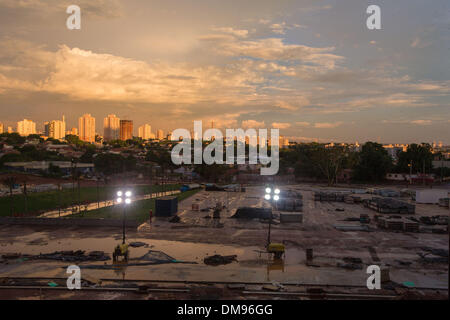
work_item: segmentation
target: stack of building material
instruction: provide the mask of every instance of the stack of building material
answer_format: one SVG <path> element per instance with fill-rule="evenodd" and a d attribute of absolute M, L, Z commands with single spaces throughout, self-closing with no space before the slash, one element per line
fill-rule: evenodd
<path fill-rule="evenodd" d="M 360 214 L 360 223 L 370 223 L 370 219 L 368 214 Z"/>
<path fill-rule="evenodd" d="M 164 198 L 156 199 L 155 202 L 155 216 L 160 217 L 170 217 L 176 215 L 176 214 L 178 210 L 178 201 L 177 197 L 162 197 Z"/>
<path fill-rule="evenodd" d="M 415 205 L 407 203 L 402 201 L 389 198 L 382 198 L 374 197 L 369 200 L 364 202 L 367 207 L 381 213 L 411 213 L 411 214 L 415 213 Z"/>
<path fill-rule="evenodd" d="M 302 223 L 303 221 L 303 214 L 299 213 L 290 213 L 282 212 L 284 213 L 280 213 L 280 222 L 283 223 Z"/>
<path fill-rule="evenodd" d="M 383 229 L 386 228 L 386 219 L 381 217 L 380 216 L 377 220 L 377 225 L 378 227 Z"/>
<path fill-rule="evenodd" d="M 284 198 L 288 198 L 303 199 L 303 196 L 301 192 L 296 190 L 284 190 L 286 191 L 282 191 L 282 195 Z"/>
<path fill-rule="evenodd" d="M 353 204 L 354 202 L 354 200 L 352 196 L 348 195 L 347 194 L 344 198 L 344 202 L 348 204 Z"/>
<path fill-rule="evenodd" d="M 278 201 L 276 205 L 278 210 L 291 212 L 293 211 L 298 212 L 302 212 L 303 210 L 303 201 L 300 199 L 293 199 L 289 198 L 287 199 L 283 198 Z"/>
<path fill-rule="evenodd" d="M 320 201 L 325 202 L 323 201 L 332 202 L 344 202 L 345 198 L 348 193 L 349 192 L 341 192 L 323 191 L 319 191 L 314 193 L 314 200 L 316 201 Z"/>
<path fill-rule="evenodd" d="M 387 219 L 385 223 L 387 229 L 392 230 L 403 230 L 404 228 L 404 224 L 402 219 Z"/>
<path fill-rule="evenodd" d="M 407 232 L 419 232 L 419 223 L 411 221 L 405 221 L 404 224 L 404 231 Z"/>
<path fill-rule="evenodd" d="M 399 197 L 401 193 L 395 190 L 389 189 L 377 189 L 376 191 L 375 189 L 373 193 L 379 195 L 383 197 Z"/>
<path fill-rule="evenodd" d="M 440 198 L 439 201 L 439 206 L 449 208 L 450 198 Z"/>

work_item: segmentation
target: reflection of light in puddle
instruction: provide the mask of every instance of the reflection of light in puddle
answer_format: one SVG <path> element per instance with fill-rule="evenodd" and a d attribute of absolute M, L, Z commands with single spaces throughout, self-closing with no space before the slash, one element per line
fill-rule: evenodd
<path fill-rule="evenodd" d="M 130 248 L 130 258 L 139 257 L 147 253 L 149 249 L 161 251 L 181 261 L 192 261 L 198 264 L 169 264 L 146 266 L 132 266 L 110 270 L 82 269 L 84 273 L 96 277 L 106 278 L 183 280 L 234 281 L 265 281 L 268 265 L 267 257 L 260 258 L 256 251 L 262 249 L 255 247 L 238 247 L 222 245 L 159 240 L 153 240 L 134 238 L 127 242 L 139 241 L 147 243 L 149 247 Z M 28 242 L 42 237 L 46 233 L 38 233 L 22 238 L 13 245 L 2 246 L 2 252 L 19 252 L 23 254 L 36 254 L 67 250 L 103 251 L 111 255 L 114 245 L 119 241 L 112 237 L 105 238 L 63 239 L 52 241 L 47 245 L 29 245 Z M 53 276 L 66 277 L 64 267 L 69 263 L 58 261 L 26 261 L 20 264 L 10 265 L 8 269 L 0 266 L 2 273 L 19 276 Z M 216 254 L 225 255 L 237 255 L 237 261 L 226 265 L 212 266 L 204 265 L 202 258 Z M 295 264 L 298 260 L 298 250 L 288 250 L 286 264 Z M 99 262 L 87 262 L 79 265 L 99 265 Z M 284 270 L 273 269 L 271 272 L 282 275 Z M 106 264 L 112 264 L 109 260 Z"/>

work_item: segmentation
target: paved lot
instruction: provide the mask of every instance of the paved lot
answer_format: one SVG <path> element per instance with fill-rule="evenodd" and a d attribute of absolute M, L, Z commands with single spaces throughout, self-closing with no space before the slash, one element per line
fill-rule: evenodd
<path fill-rule="evenodd" d="M 377 230 L 375 224 L 370 225 L 376 230 L 372 232 L 344 232 L 336 230 L 334 224 L 359 224 L 359 222 L 343 222 L 344 218 L 359 217 L 359 213 L 368 213 L 372 219 L 375 212 L 356 204 L 313 202 L 314 187 L 301 185 L 294 188 L 302 191 L 304 198 L 304 223 L 277 224 L 272 226 L 272 241 L 285 243 L 287 247 L 286 258 L 282 265 L 272 264 L 263 254 L 261 258 L 257 250 L 263 250 L 267 237 L 268 224 L 257 220 L 243 221 L 229 218 L 239 206 L 269 206 L 262 199 L 263 187 L 251 187 L 244 193 L 210 192 L 202 191 L 179 204 L 180 223 L 171 223 L 161 218 L 127 233 L 129 241 L 143 241 L 150 247 L 132 248 L 131 257 L 139 257 L 150 249 L 162 251 L 178 260 L 188 261 L 196 264 L 168 264 L 152 266 L 125 267 L 118 270 L 98 270 L 86 269 L 85 275 L 101 278 L 230 281 L 271 281 L 350 285 L 365 285 L 367 277 L 365 266 L 372 264 L 383 264 L 390 268 L 391 279 L 398 283 L 411 280 L 416 286 L 447 288 L 448 280 L 448 263 L 423 263 L 417 253 L 424 252 L 423 247 L 448 250 L 449 234 L 409 233 Z M 110 253 L 121 238 L 121 230 L 108 228 L 92 229 L 67 228 L 63 230 L 55 228 L 12 226 L 1 226 L 0 231 L 0 254 L 15 252 L 30 254 L 46 253 L 58 250 L 100 250 Z M 25 261 L 0 265 L 0 276 L 66 277 L 64 266 L 68 263 L 49 261 Z M 238 262 L 215 267 L 203 264 L 203 257 L 214 254 L 237 255 Z M 448 215 L 449 211 L 434 205 L 418 205 L 415 216 Z M 344 257 L 362 258 L 363 270 L 349 270 L 338 266 Z M 213 208 L 218 200 L 228 208 L 222 211 L 221 219 L 206 219 L 212 212 L 201 209 Z M 306 266 L 305 248 L 314 248 L 314 266 Z M 192 211 L 192 203 L 199 204 L 200 211 Z M 337 206 L 345 211 L 336 211 Z"/>

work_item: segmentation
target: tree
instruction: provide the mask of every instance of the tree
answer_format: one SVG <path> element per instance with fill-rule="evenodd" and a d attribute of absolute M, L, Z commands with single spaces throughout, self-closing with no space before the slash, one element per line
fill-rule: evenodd
<path fill-rule="evenodd" d="M 208 181 L 213 179 L 214 183 L 218 181 L 220 177 L 224 175 L 228 169 L 229 168 L 225 165 L 215 164 L 209 165 L 202 163 L 204 164 L 194 165 L 194 172 L 198 174 Z"/>
<path fill-rule="evenodd" d="M 79 137 L 75 135 L 67 135 L 66 134 L 65 139 L 68 143 L 77 147 L 81 147 L 87 143 L 79 139 Z"/>
<path fill-rule="evenodd" d="M 400 152 L 398 156 L 398 160 L 396 168 L 397 172 L 409 172 L 410 169 L 408 165 L 412 163 L 412 172 L 420 172 L 424 173 L 423 171 L 427 172 L 431 172 L 432 168 L 432 163 L 433 157 L 432 150 L 431 146 L 427 143 L 423 143 L 421 144 L 412 144 L 408 146 L 406 152 Z"/>
<path fill-rule="evenodd" d="M 14 146 L 16 146 L 24 144 L 26 142 L 26 138 L 21 136 L 17 133 L 2 133 L 1 135 L 0 133 L 0 138 L 5 138 L 5 140 L 6 144 Z"/>
<path fill-rule="evenodd" d="M 80 157 L 79 161 L 83 163 L 92 163 L 94 158 L 95 150 L 91 148 L 88 148 L 84 154 Z"/>
<path fill-rule="evenodd" d="M 379 181 L 384 179 L 386 175 L 392 167 L 392 159 L 382 145 L 374 142 L 368 142 L 363 145 L 360 153 L 359 154 L 359 160 L 357 164 L 356 164 L 354 176 L 356 180 L 363 181 Z"/>
<path fill-rule="evenodd" d="M 318 148 L 313 154 L 312 161 L 319 169 L 326 178 L 329 186 L 333 185 L 337 182 L 337 178 L 341 172 L 343 170 L 346 156 L 346 148 L 342 146 L 338 146 L 328 147 L 323 146 Z"/>

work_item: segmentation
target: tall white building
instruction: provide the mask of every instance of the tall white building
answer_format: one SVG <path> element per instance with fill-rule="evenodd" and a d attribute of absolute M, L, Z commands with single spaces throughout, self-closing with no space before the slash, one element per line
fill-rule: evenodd
<path fill-rule="evenodd" d="M 113 114 L 111 114 L 104 118 L 104 140 L 107 141 L 114 140 L 118 140 L 120 137 L 120 119 Z"/>
<path fill-rule="evenodd" d="M 49 137 L 50 138 L 57 139 L 61 139 L 65 138 L 66 132 L 66 127 L 65 118 L 64 115 L 62 121 L 60 120 L 55 120 L 45 123 L 45 135 Z"/>
<path fill-rule="evenodd" d="M 17 123 L 17 131 L 20 135 L 25 136 L 27 136 L 31 134 L 36 134 L 36 123 L 30 120 L 24 119 L 24 120 Z"/>
<path fill-rule="evenodd" d="M 138 137 L 143 138 L 141 139 L 147 140 L 152 138 L 151 125 L 147 124 L 144 124 L 138 128 Z"/>
<path fill-rule="evenodd" d="M 83 116 L 79 118 L 78 125 L 78 131 L 80 140 L 87 142 L 94 143 L 95 141 L 95 118 L 94 118 L 89 114 L 84 114 Z"/>
<path fill-rule="evenodd" d="M 159 140 L 163 140 L 164 138 L 164 134 L 163 130 L 159 129 L 157 132 L 157 139 Z"/>

